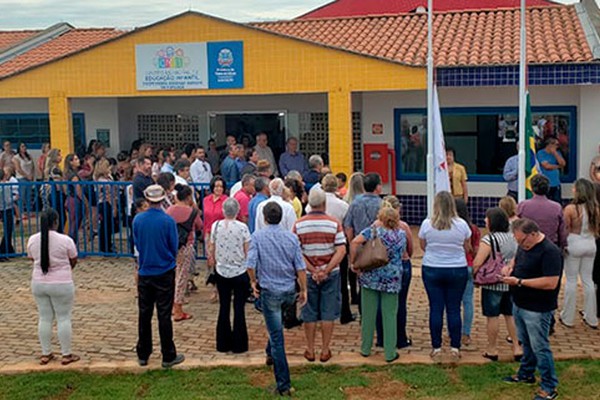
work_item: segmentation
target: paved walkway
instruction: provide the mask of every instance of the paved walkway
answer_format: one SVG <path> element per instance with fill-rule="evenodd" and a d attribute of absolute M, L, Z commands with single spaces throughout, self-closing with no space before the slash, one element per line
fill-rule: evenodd
<path fill-rule="evenodd" d="M 63 368 L 57 361 L 43 367 L 39 366 L 36 359 L 40 352 L 37 334 L 37 310 L 30 291 L 31 262 L 23 259 L 0 264 L 0 373 L 14 373 L 27 371 L 71 368 L 80 370 L 109 371 L 119 370 L 138 371 L 134 349 L 137 336 L 137 312 L 132 261 L 127 259 L 83 259 L 74 271 L 76 286 L 76 302 L 73 315 L 73 350 L 82 356 L 81 362 Z M 174 324 L 175 340 L 178 350 L 186 355 L 186 367 L 226 365 L 261 365 L 264 361 L 264 346 L 266 342 L 266 331 L 261 315 L 248 304 L 247 315 L 251 351 L 242 355 L 221 354 L 215 351 L 215 330 L 218 306 L 209 302 L 210 292 L 203 286 L 200 291 L 191 295 L 186 310 L 195 317 L 191 320 Z M 401 351 L 400 363 L 429 363 L 428 307 L 419 268 L 415 266 L 409 299 L 408 330 L 414 343 L 411 348 Z M 579 321 L 575 329 L 567 329 L 559 325 L 551 341 L 556 359 L 597 357 L 599 332 L 585 327 Z M 332 345 L 335 357 L 329 362 L 344 365 L 352 365 L 368 363 L 384 364 L 381 349 L 377 349 L 369 359 L 359 356 L 360 328 L 358 321 L 350 324 L 336 326 Z M 473 327 L 473 343 L 463 353 L 463 363 L 487 363 L 481 356 L 485 348 L 485 320 L 481 315 L 479 290 L 475 291 L 475 319 Z M 286 331 L 286 346 L 292 366 L 303 363 L 304 337 L 302 327 Z M 160 349 L 155 326 L 155 345 L 149 368 L 160 368 Z M 500 339 L 500 357 L 504 360 L 511 360 L 511 349 L 505 341 Z M 501 326 L 500 338 L 506 337 L 505 327 Z M 56 340 L 54 351 L 59 350 Z"/>

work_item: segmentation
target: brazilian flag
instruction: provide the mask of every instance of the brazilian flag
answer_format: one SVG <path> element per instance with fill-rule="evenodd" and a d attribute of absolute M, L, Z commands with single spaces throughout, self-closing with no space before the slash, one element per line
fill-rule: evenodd
<path fill-rule="evenodd" d="M 528 199 L 533 196 L 531 181 L 532 178 L 539 173 L 540 169 L 536 154 L 536 135 L 533 126 L 533 121 L 531 109 L 529 92 L 527 90 L 526 95 L 526 110 L 525 127 L 526 147 L 525 145 L 526 157 L 525 167 L 526 173 L 526 198 Z"/>

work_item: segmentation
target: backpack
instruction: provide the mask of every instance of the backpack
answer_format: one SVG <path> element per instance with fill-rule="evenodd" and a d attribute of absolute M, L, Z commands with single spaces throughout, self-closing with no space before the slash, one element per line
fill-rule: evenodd
<path fill-rule="evenodd" d="M 178 241 L 178 250 L 187 245 L 187 243 L 189 234 L 192 229 L 195 219 L 198 213 L 198 209 L 193 208 L 189 218 L 183 223 L 177 223 Z"/>

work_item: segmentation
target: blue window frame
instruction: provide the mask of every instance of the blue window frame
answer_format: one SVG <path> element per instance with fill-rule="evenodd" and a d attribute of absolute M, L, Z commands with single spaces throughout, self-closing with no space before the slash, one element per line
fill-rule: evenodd
<path fill-rule="evenodd" d="M 4 141 L 8 140 L 15 145 L 22 142 L 26 144 L 29 149 L 41 149 L 43 143 L 50 142 L 50 129 L 49 114 L 45 113 L 22 113 L 20 114 L 0 114 L 0 140 Z M 85 117 L 83 113 L 73 113 L 73 130 L 75 149 L 78 149 L 81 145 L 85 145 Z"/>
<path fill-rule="evenodd" d="M 442 108 L 441 110 L 446 146 L 455 149 L 457 162 L 466 166 L 470 181 L 491 182 L 503 182 L 502 168 L 507 158 L 517 153 L 516 142 L 518 135 L 518 107 L 488 107 L 474 108 Z M 426 116 L 426 108 L 394 109 L 395 148 L 398 159 L 396 166 L 397 180 L 422 181 L 426 179 L 426 155 L 427 151 Z M 568 166 L 561 172 L 561 182 L 571 183 L 576 179 L 577 159 L 577 110 L 575 106 L 544 106 L 532 108 L 535 129 L 540 136 L 553 136 L 558 138 Z"/>

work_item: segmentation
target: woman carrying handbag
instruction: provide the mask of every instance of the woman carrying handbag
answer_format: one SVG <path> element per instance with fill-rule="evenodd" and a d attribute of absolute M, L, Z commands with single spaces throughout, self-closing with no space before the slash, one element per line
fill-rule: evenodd
<path fill-rule="evenodd" d="M 482 238 L 478 251 L 473 263 L 475 282 L 481 286 L 481 293 L 482 311 L 487 320 L 487 333 L 488 339 L 487 348 L 482 356 L 492 361 L 498 361 L 498 353 L 497 340 L 499 329 L 499 316 L 503 314 L 509 335 L 513 339 L 512 346 L 515 361 L 519 361 L 522 355 L 522 350 L 518 342 L 515 323 L 512 314 L 512 302 L 508 286 L 500 282 L 493 270 L 499 265 L 507 264 L 516 254 L 517 244 L 513 236 L 509 231 L 510 224 L 507 214 L 499 207 L 487 209 L 485 220 L 486 227 L 489 233 Z"/>
<path fill-rule="evenodd" d="M 352 270 L 359 274 L 359 281 L 361 288 L 361 296 L 362 316 L 361 324 L 362 336 L 361 355 L 365 357 L 369 356 L 371 352 L 376 322 L 378 304 L 381 303 L 384 337 L 384 350 L 386 362 L 394 362 L 399 356 L 396 350 L 397 338 L 396 318 L 398 307 L 398 295 L 402 287 L 402 256 L 407 244 L 406 234 L 400 227 L 399 213 L 391 207 L 384 207 L 379 211 L 377 221 L 354 238 L 350 245 L 350 260 Z M 379 253 L 383 246 L 375 243 L 378 237 L 387 251 L 388 262 L 382 266 L 385 257 Z M 365 249 L 369 254 L 365 257 Z"/>

